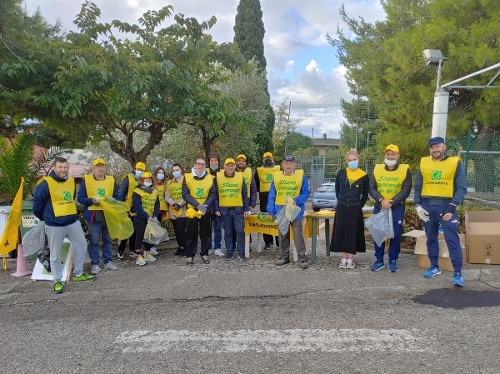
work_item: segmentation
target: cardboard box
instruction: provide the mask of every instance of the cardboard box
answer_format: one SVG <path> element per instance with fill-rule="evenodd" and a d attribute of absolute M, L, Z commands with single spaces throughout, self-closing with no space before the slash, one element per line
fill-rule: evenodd
<path fill-rule="evenodd" d="M 417 256 L 417 265 L 422 268 L 430 268 L 430 261 L 427 254 L 426 235 L 423 230 L 413 230 L 402 235 L 416 238 L 416 243 L 414 252 Z M 439 234 L 438 239 L 439 246 L 438 265 L 441 270 L 453 272 L 454 270 L 451 261 L 446 243 L 443 234 Z M 462 246 L 463 260 L 463 265 L 468 264 L 468 255 L 466 243 L 466 236 L 463 234 L 459 234 L 460 241 Z"/>
<path fill-rule="evenodd" d="M 465 218 L 467 241 L 467 247 L 469 251 L 469 262 L 477 264 L 500 264 L 500 211 L 465 211 Z"/>

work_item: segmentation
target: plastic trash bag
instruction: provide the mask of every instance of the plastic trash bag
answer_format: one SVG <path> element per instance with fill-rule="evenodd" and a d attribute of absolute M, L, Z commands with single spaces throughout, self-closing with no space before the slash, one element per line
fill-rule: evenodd
<path fill-rule="evenodd" d="M 375 214 L 365 220 L 365 225 L 368 229 L 373 239 L 378 246 L 381 246 L 386 239 L 394 237 L 394 233 L 392 221 L 392 209 L 383 209 L 377 214 Z"/>
<path fill-rule="evenodd" d="M 51 272 L 50 253 L 50 249 L 48 245 L 48 239 L 47 235 L 44 235 L 44 247 L 38 252 L 37 257 L 40 262 L 46 270 L 46 271 L 50 273 Z"/>
<path fill-rule="evenodd" d="M 286 210 L 284 206 L 275 216 L 275 222 L 277 222 L 279 231 L 284 235 L 289 231 L 290 226 L 290 222 L 286 216 Z"/>
<path fill-rule="evenodd" d="M 103 210 L 107 227 L 111 238 L 123 240 L 130 238 L 134 231 L 133 223 L 128 214 L 129 209 L 127 204 L 116 200 L 110 196 L 106 196 L 101 200 L 99 200 Z"/>
<path fill-rule="evenodd" d="M 143 241 L 154 245 L 160 244 L 158 243 L 169 240 L 168 231 L 159 224 L 159 223 L 148 220 L 144 235 Z"/>
<path fill-rule="evenodd" d="M 299 214 L 301 210 L 301 208 L 292 203 L 293 199 L 287 199 L 287 203 L 285 207 L 285 215 L 287 218 L 289 222 L 290 222 L 294 221 Z"/>
<path fill-rule="evenodd" d="M 45 248 L 45 222 L 40 222 L 32 228 L 24 235 L 22 239 L 23 253 L 24 257 L 28 256 L 33 255 Z"/>

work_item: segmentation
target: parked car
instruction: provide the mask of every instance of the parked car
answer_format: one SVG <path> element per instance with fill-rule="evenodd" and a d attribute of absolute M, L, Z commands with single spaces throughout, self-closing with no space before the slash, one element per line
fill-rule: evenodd
<path fill-rule="evenodd" d="M 313 211 L 316 212 L 323 208 L 335 209 L 337 205 L 337 199 L 335 191 L 335 183 L 322 183 L 318 188 L 313 194 L 312 205 Z"/>

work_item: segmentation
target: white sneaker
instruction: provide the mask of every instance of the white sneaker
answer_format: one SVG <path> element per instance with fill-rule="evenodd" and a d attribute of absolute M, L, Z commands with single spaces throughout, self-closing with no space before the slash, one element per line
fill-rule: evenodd
<path fill-rule="evenodd" d="M 150 253 L 154 256 L 158 255 L 158 252 L 156 248 L 154 247 L 153 246 L 150 250 Z"/>
<path fill-rule="evenodd" d="M 349 269 L 354 269 L 355 267 L 355 263 L 353 259 L 348 259 L 347 261 L 346 268 Z"/>
<path fill-rule="evenodd" d="M 208 251 L 208 255 L 210 255 L 214 254 L 214 250 L 213 249 L 209 249 Z"/>
<path fill-rule="evenodd" d="M 345 269 L 347 268 L 347 264 L 348 262 L 347 258 L 342 258 L 340 263 L 339 266 L 340 269 Z"/>
<path fill-rule="evenodd" d="M 214 254 L 220 257 L 226 256 L 225 255 L 222 251 L 221 249 L 215 249 Z"/>
<path fill-rule="evenodd" d="M 143 257 L 146 262 L 155 262 L 157 260 L 151 253 L 148 255 L 143 256 Z"/>
<path fill-rule="evenodd" d="M 95 275 L 99 274 L 100 270 L 100 269 L 99 265 L 95 264 L 97 265 L 92 265 L 90 272 L 91 274 Z"/>
<path fill-rule="evenodd" d="M 110 270 L 114 271 L 119 269 L 118 268 L 115 264 L 110 261 L 104 265 L 104 267 L 106 270 Z"/>

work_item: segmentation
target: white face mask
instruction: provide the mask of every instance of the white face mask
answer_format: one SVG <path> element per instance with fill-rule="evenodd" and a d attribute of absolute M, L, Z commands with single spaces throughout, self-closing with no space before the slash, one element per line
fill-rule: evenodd
<path fill-rule="evenodd" d="M 385 159 L 384 162 L 387 166 L 391 167 L 396 165 L 397 161 L 398 160 L 393 160 Z"/>
<path fill-rule="evenodd" d="M 151 187 L 152 186 L 152 182 L 144 182 L 144 186 L 147 187 Z"/>

